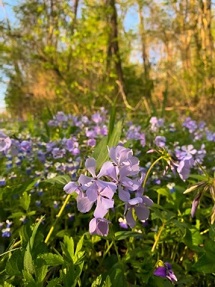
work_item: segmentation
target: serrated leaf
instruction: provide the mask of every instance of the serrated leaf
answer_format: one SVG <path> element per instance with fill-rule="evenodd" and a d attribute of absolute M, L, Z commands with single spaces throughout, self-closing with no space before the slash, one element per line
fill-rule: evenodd
<path fill-rule="evenodd" d="M 40 254 L 38 257 L 44 260 L 46 265 L 51 266 L 55 266 L 60 265 L 64 263 L 64 260 L 62 256 L 58 254 L 46 253 L 44 254 Z"/>

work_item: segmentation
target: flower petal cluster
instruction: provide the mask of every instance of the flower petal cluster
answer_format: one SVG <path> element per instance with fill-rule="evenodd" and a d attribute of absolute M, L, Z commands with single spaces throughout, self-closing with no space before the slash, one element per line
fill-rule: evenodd
<path fill-rule="evenodd" d="M 109 149 L 109 154 L 110 160 L 105 162 L 98 173 L 96 173 L 96 160 L 93 158 L 88 158 L 85 163 L 85 167 L 90 175 L 81 174 L 79 177 L 77 182 L 72 182 L 72 181 L 65 185 L 64 190 L 67 194 L 76 193 L 77 195 L 76 199 L 78 210 L 83 213 L 89 212 L 95 204 L 95 208 L 93 213 L 94 217 L 89 224 L 89 232 L 92 234 L 96 234 L 104 236 L 108 235 L 109 226 L 110 222 L 105 217 L 109 211 L 114 208 L 114 197 L 117 193 L 119 198 L 125 205 L 125 210 L 124 215 L 128 225 L 131 227 L 135 226 L 136 222 L 133 217 L 133 210 L 134 210 L 139 220 L 143 221 L 148 219 L 149 215 L 149 208 L 153 202 L 149 197 L 143 195 L 143 189 L 141 188 L 144 176 L 144 174 L 140 172 L 139 162 L 138 158 L 134 156 L 132 150 L 119 145 Z"/>

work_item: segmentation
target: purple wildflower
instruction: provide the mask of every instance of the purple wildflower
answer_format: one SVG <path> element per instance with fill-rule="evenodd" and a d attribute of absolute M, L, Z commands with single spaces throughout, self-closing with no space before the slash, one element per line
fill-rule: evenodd
<path fill-rule="evenodd" d="M 11 144 L 11 139 L 2 132 L 0 132 L 0 152 L 6 151 L 10 148 Z"/>
<path fill-rule="evenodd" d="M 156 140 L 154 141 L 156 146 L 161 148 L 165 147 L 166 142 L 166 138 L 162 136 L 158 136 L 154 139 Z"/>
<path fill-rule="evenodd" d="M 172 282 L 172 283 L 177 282 L 177 278 L 174 273 L 172 269 L 172 267 L 170 263 L 166 262 L 161 266 L 157 267 L 154 272 L 154 275 L 157 276 L 161 277 L 166 278 Z"/>
<path fill-rule="evenodd" d="M 133 216 L 133 209 L 134 209 L 137 216 L 140 221 L 144 221 L 148 219 L 150 213 L 149 208 L 153 203 L 153 202 L 150 198 L 146 196 L 140 195 L 128 201 L 128 202 L 125 206 L 125 217 L 128 225 L 132 228 L 136 225 L 136 223 Z"/>
<path fill-rule="evenodd" d="M 76 156 L 76 155 L 80 154 L 79 145 L 79 144 L 76 138 L 74 137 L 71 138 L 67 140 L 66 141 L 66 147 L 68 151 L 72 153 L 72 155 Z"/>
<path fill-rule="evenodd" d="M 184 181 L 188 178 L 190 173 L 190 169 L 192 168 L 194 163 L 194 159 L 191 157 L 186 157 L 182 160 L 181 160 L 177 168 L 177 171 L 182 180 L 184 180 Z"/>
<path fill-rule="evenodd" d="M 63 158 L 63 156 L 64 156 L 66 152 L 65 149 L 60 149 L 56 147 L 54 148 L 53 148 L 52 152 L 53 158 L 58 159 L 59 158 Z"/>
<path fill-rule="evenodd" d="M 93 234 L 103 236 L 107 236 L 109 231 L 109 227 L 110 221 L 104 218 L 94 218 L 90 221 L 89 226 L 89 231 L 93 236 Z"/>
<path fill-rule="evenodd" d="M 162 118 L 158 119 L 157 117 L 152 117 L 150 120 L 151 127 L 150 128 L 152 132 L 154 132 L 158 131 L 160 127 L 162 127 L 164 123 L 164 120 Z"/>

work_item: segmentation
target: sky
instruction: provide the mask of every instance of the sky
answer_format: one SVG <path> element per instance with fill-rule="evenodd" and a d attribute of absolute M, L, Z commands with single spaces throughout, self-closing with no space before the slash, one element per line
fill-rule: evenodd
<path fill-rule="evenodd" d="M 20 1 L 21 0 L 0 0 L 0 21 L 4 21 L 8 18 L 11 25 L 14 25 L 16 21 L 15 15 L 13 11 L 13 6 L 17 5 Z M 135 7 L 134 7 L 130 9 L 126 15 L 124 23 L 126 32 L 127 31 L 131 29 L 131 30 L 135 30 L 138 24 L 138 19 L 137 14 L 135 10 Z M 5 103 L 4 99 L 5 93 L 7 86 L 7 80 L 8 80 L 4 74 L 3 74 L 0 69 L 0 111 L 5 108 Z M 133 61 L 137 57 L 139 57 L 135 54 L 131 56 L 134 58 Z"/>
<path fill-rule="evenodd" d="M 5 0 L 0 0 L 0 21 L 6 21 L 7 17 L 8 18 L 11 24 L 15 23 L 15 16 L 12 9 L 13 5 L 16 5 L 18 2 L 18 0 L 9 0 L 3 1 Z M 7 86 L 6 81 L 7 83 L 7 79 L 5 75 L 0 71 L 0 112 L 3 108 L 4 110 L 5 104 L 4 99 L 5 93 Z"/>

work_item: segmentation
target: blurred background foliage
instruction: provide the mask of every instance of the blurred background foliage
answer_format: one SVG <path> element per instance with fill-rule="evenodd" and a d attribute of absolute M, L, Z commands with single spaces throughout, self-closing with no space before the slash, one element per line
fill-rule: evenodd
<path fill-rule="evenodd" d="M 5 98 L 7 109 L 11 114 L 24 118 L 29 114 L 37 116 L 45 109 L 53 111 L 61 110 L 76 113 L 90 112 L 100 106 L 110 107 L 114 102 L 120 111 L 127 109 L 132 112 L 145 112 L 149 115 L 156 111 L 165 111 L 172 110 L 180 112 L 188 111 L 207 120 L 212 118 L 215 106 L 214 95 L 215 91 L 214 80 L 215 59 L 214 46 L 215 23 L 214 18 L 214 3 L 210 0 L 165 0 L 40 0 L 21 0 L 13 7 L 16 19 L 15 24 L 10 21 L 7 16 L 0 22 L 0 68 L 8 83 Z M 6 0 L 1 3 L 4 10 L 8 5 Z"/>

